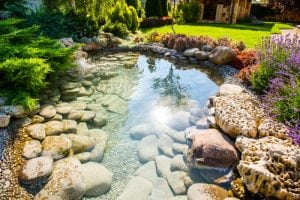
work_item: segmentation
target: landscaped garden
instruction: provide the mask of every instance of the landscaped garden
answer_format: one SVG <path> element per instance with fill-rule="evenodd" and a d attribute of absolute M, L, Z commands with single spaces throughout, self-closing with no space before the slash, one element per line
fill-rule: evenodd
<path fill-rule="evenodd" d="M 300 18 L 298 1 L 271 0 L 265 5 L 253 4 L 251 9 L 251 1 L 209 1 L 127 0 L 75 0 L 71 1 L 49 0 L 0 0 L 0 199 L 71 200 L 81 199 L 134 200 L 194 200 L 202 199 L 223 200 L 237 199 L 300 200 L 300 30 L 294 27 Z M 281 34 L 283 29 L 289 29 L 289 34 Z"/>

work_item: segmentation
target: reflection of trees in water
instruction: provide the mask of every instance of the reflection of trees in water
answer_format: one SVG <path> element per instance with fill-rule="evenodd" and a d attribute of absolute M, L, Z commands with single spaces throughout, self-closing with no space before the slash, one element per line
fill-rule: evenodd
<path fill-rule="evenodd" d="M 189 85 L 184 85 L 178 81 L 180 81 L 180 76 L 175 74 L 174 72 L 173 65 L 172 65 L 169 70 L 169 71 L 168 75 L 164 78 L 156 78 L 152 81 L 154 82 L 153 87 L 154 89 L 159 91 L 160 95 L 166 97 L 166 96 L 170 97 L 172 105 L 178 105 L 182 104 L 182 100 L 190 95 L 188 92 L 190 89 Z"/>

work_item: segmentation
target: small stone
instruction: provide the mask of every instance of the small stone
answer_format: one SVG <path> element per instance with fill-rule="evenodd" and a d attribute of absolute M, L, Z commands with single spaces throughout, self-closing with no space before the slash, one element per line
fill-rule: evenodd
<path fill-rule="evenodd" d="M 97 112 L 94 119 L 94 123 L 97 127 L 101 127 L 107 124 L 108 120 L 106 115 L 105 114 L 101 112 Z"/>
<path fill-rule="evenodd" d="M 62 136 L 47 136 L 42 143 L 43 150 L 42 153 L 43 156 L 51 156 L 54 160 L 60 159 L 67 156 L 69 153 L 69 151 L 72 147 L 72 141 L 66 137 Z"/>
<path fill-rule="evenodd" d="M 0 113 L 0 128 L 3 128 L 7 127 L 10 121 L 10 115 L 5 115 Z"/>
<path fill-rule="evenodd" d="M 171 158 L 167 157 L 163 155 L 162 155 L 155 157 L 157 172 L 160 177 L 167 178 L 171 173 L 171 168 L 170 164 L 171 162 Z"/>
<path fill-rule="evenodd" d="M 188 150 L 188 145 L 185 144 L 175 143 L 173 145 L 173 151 L 180 154 L 186 154 Z"/>
<path fill-rule="evenodd" d="M 95 141 L 91 138 L 88 136 L 72 134 L 69 134 L 65 136 L 70 139 L 72 142 L 72 149 L 74 153 L 81 153 L 86 151 L 90 151 L 94 148 L 95 144 Z"/>
<path fill-rule="evenodd" d="M 155 163 L 154 161 L 150 161 L 148 162 L 142 166 L 136 171 L 134 175 L 142 177 L 146 179 L 154 184 L 156 181 L 158 177 L 156 169 Z"/>
<path fill-rule="evenodd" d="M 66 133 L 77 133 L 77 122 L 73 120 L 62 120 L 63 126 L 63 132 Z"/>
<path fill-rule="evenodd" d="M 26 131 L 28 135 L 34 139 L 41 140 L 42 140 L 46 137 L 45 126 L 44 124 L 32 124 L 34 125 L 29 125 L 31 126 L 26 127 Z"/>
<path fill-rule="evenodd" d="M 34 115 L 32 118 L 32 124 L 38 124 L 44 122 L 45 119 L 43 119 L 45 118 L 39 115 Z"/>
<path fill-rule="evenodd" d="M 209 59 L 209 52 L 203 51 L 196 51 L 194 56 L 196 56 L 194 57 L 201 61 L 205 61 Z"/>
<path fill-rule="evenodd" d="M 42 117 L 47 118 L 51 118 L 55 116 L 56 112 L 56 110 L 54 106 L 49 104 L 45 104 L 47 105 L 43 105 L 40 109 L 40 112 L 39 113 Z"/>
<path fill-rule="evenodd" d="M 37 140 L 29 140 L 31 141 L 26 141 L 24 145 L 22 156 L 28 159 L 34 158 L 39 156 L 40 155 L 42 151 L 42 147 L 41 143 Z"/>
<path fill-rule="evenodd" d="M 50 157 L 44 156 L 46 157 L 40 157 L 31 159 L 25 162 L 24 166 L 22 168 L 19 178 L 21 182 L 27 183 L 38 180 L 45 177 L 50 176 L 53 168 L 53 159 Z"/>
<path fill-rule="evenodd" d="M 73 108 L 72 107 L 69 103 L 62 103 L 58 104 L 56 108 L 57 112 L 58 113 L 64 115 L 68 114 Z"/>
<path fill-rule="evenodd" d="M 170 200 L 168 199 L 174 197 L 173 193 L 169 186 L 167 182 L 164 178 L 157 178 L 155 183 L 148 200 Z"/>
<path fill-rule="evenodd" d="M 214 48 L 209 45 L 205 45 L 203 46 L 202 46 L 201 50 L 207 52 L 211 52 L 213 49 Z"/>
<path fill-rule="evenodd" d="M 81 120 L 82 116 L 83 116 L 84 112 L 83 110 L 71 110 L 69 114 L 68 115 L 68 119 L 73 120 Z"/>
<path fill-rule="evenodd" d="M 78 110 L 85 110 L 87 108 L 87 104 L 83 102 L 77 101 L 72 101 L 74 102 L 70 102 L 70 105 L 73 109 Z"/>
<path fill-rule="evenodd" d="M 192 48 L 190 49 L 186 49 L 183 54 L 184 56 L 189 57 L 194 57 L 195 53 L 196 52 L 200 50 L 197 48 Z"/>
<path fill-rule="evenodd" d="M 82 116 L 81 117 L 80 121 L 85 122 L 92 120 L 95 118 L 96 114 L 94 111 L 84 111 Z"/>
<path fill-rule="evenodd" d="M 162 150 L 162 153 L 169 157 L 174 157 L 173 148 L 173 143 L 174 143 L 172 139 L 168 136 L 165 134 L 164 134 L 160 136 L 158 142 L 158 147 L 161 152 Z"/>
<path fill-rule="evenodd" d="M 188 175 L 187 174 L 186 172 L 176 171 L 174 172 L 173 172 L 168 176 L 167 180 L 172 190 L 175 195 L 186 194 L 186 188 L 184 180 L 184 177 Z"/>
<path fill-rule="evenodd" d="M 47 136 L 56 135 L 61 134 L 64 130 L 64 126 L 62 122 L 58 121 L 50 121 L 45 123 L 45 131 Z"/>
<path fill-rule="evenodd" d="M 94 84 L 90 81 L 84 80 L 86 81 L 82 81 L 82 85 L 85 87 L 89 87 L 93 85 Z"/>

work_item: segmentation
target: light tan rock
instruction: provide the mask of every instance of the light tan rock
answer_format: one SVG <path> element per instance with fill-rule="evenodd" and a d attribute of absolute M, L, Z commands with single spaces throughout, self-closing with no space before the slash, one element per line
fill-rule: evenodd
<path fill-rule="evenodd" d="M 236 56 L 235 52 L 229 47 L 221 46 L 217 46 L 219 47 L 214 48 L 211 52 L 209 56 L 209 60 L 214 63 L 220 65 L 227 64 L 231 62 Z"/>
<path fill-rule="evenodd" d="M 43 117 L 46 118 L 51 118 L 55 116 L 56 112 L 56 110 L 54 106 L 49 104 L 47 104 L 42 106 L 41 106 L 39 114 Z"/>
<path fill-rule="evenodd" d="M 25 129 L 27 134 L 30 136 L 34 139 L 42 140 L 46 137 L 45 126 L 44 124 L 32 124 L 34 125 L 30 125 Z"/>
<path fill-rule="evenodd" d="M 42 143 L 42 149 L 43 147 L 42 155 L 45 156 L 51 156 L 54 160 L 60 159 L 67 156 L 69 153 L 69 151 L 72 147 L 72 141 L 66 137 L 62 136 L 47 136 Z"/>
<path fill-rule="evenodd" d="M 57 135 L 61 134 L 64 130 L 64 124 L 62 122 L 58 121 L 50 121 L 45 123 L 45 131 L 47 136 Z"/>
<path fill-rule="evenodd" d="M 30 141 L 26 141 L 24 145 L 23 150 L 22 156 L 25 158 L 29 159 L 34 158 L 40 155 L 42 151 L 42 146 L 40 142 L 41 141 L 35 140 L 28 140 Z"/>
<path fill-rule="evenodd" d="M 239 136 L 236 141 L 235 145 L 242 153 L 242 159 L 237 167 L 240 174 L 248 190 L 256 194 L 259 193 L 269 197 L 273 196 L 279 199 L 300 199 L 300 178 L 299 174 L 300 152 L 300 147 L 293 145 L 290 140 L 284 140 L 271 136 L 258 139 L 251 139 L 243 136 Z"/>
<path fill-rule="evenodd" d="M 188 189 L 187 196 L 188 196 L 188 200 L 224 200 L 227 196 L 228 198 L 228 192 L 224 189 L 218 186 L 210 184 L 200 183 L 196 183 L 198 184 L 194 184 Z"/>

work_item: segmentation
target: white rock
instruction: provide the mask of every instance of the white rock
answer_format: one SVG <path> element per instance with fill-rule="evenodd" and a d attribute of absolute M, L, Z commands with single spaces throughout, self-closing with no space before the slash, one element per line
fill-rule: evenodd
<path fill-rule="evenodd" d="M 161 152 L 162 150 L 162 153 L 169 157 L 174 157 L 173 148 L 173 143 L 174 143 L 172 139 L 168 136 L 165 134 L 164 134 L 160 136 L 158 142 L 158 147 Z"/>
<path fill-rule="evenodd" d="M 171 158 L 167 157 L 163 155 L 162 155 L 155 157 L 157 172 L 160 177 L 167 178 L 171 173 L 171 168 L 170 164 L 171 162 Z"/>
<path fill-rule="evenodd" d="M 85 122 L 92 120 L 95 118 L 96 114 L 94 111 L 84 111 L 82 116 L 81 117 L 80 121 Z"/>
<path fill-rule="evenodd" d="M 237 94 L 237 95 L 242 93 L 243 91 L 244 93 L 244 88 L 243 88 L 240 86 L 232 84 L 223 84 L 222 86 L 221 84 L 219 91 L 219 95 L 223 96 L 224 95 L 228 95 Z"/>
<path fill-rule="evenodd" d="M 134 200 L 132 199 L 141 200 L 148 200 L 148 196 L 149 196 L 152 190 L 153 186 L 153 184 L 149 181 L 142 177 L 133 177 L 127 184 L 124 190 L 121 195 L 116 199 L 119 200 Z"/>
<path fill-rule="evenodd" d="M 159 155 L 158 146 L 158 140 L 156 136 L 152 135 L 144 138 L 138 143 L 137 149 L 138 155 L 140 162 L 144 163 L 150 161 L 155 160 L 155 157 Z"/>
<path fill-rule="evenodd" d="M 167 182 L 164 178 L 158 178 L 155 183 L 148 200 L 167 200 L 172 197 L 174 197 L 173 193 L 169 186 Z"/>
<path fill-rule="evenodd" d="M 188 150 L 188 146 L 186 144 L 174 143 L 173 146 L 173 151 L 177 153 L 184 154 L 186 154 Z"/>
<path fill-rule="evenodd" d="M 186 175 L 187 176 L 186 172 L 176 171 L 174 172 L 173 172 L 168 176 L 167 180 L 172 190 L 175 195 L 186 194 L 186 188 L 184 179 Z"/>
<path fill-rule="evenodd" d="M 171 164 L 171 171 L 183 171 L 188 172 L 188 168 L 185 161 L 184 160 L 183 155 L 176 155 L 172 160 L 170 164 Z"/>
<path fill-rule="evenodd" d="M 110 189 L 112 181 L 113 174 L 106 168 L 102 165 L 98 163 L 93 162 L 89 162 L 81 165 L 81 170 L 83 178 L 83 180 L 86 185 L 86 187 L 84 195 L 91 196 L 97 196 L 101 195 L 105 193 Z"/>
<path fill-rule="evenodd" d="M 146 179 L 154 184 L 155 184 L 156 181 L 158 177 L 156 169 L 155 163 L 154 161 L 150 161 L 148 162 L 139 168 L 134 174 L 134 175 L 142 177 Z"/>
<path fill-rule="evenodd" d="M 30 141 L 26 141 L 24 145 L 22 156 L 28 159 L 34 158 L 39 156 L 40 155 L 42 151 L 42 147 L 41 143 L 37 140 L 28 140 Z"/>
<path fill-rule="evenodd" d="M 132 127 L 129 132 L 132 139 L 135 139 L 140 140 L 145 137 L 150 135 L 154 135 L 158 136 L 164 133 L 163 129 L 160 128 L 151 123 L 146 123 L 144 124 L 139 124 L 135 126 Z"/>

